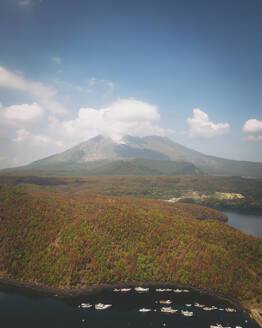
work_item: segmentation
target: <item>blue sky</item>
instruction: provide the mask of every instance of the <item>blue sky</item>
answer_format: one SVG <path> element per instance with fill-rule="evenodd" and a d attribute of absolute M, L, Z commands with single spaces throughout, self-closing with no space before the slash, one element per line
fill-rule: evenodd
<path fill-rule="evenodd" d="M 105 134 L 120 142 L 123 135 L 132 134 L 142 136 L 156 134 L 169 136 L 174 141 L 207 154 L 241 160 L 262 161 L 262 2 L 258 0 L 180 0 L 151 1 L 96 0 L 1 0 L 0 7 L 0 167 L 20 165 L 66 149 L 97 134 Z"/>

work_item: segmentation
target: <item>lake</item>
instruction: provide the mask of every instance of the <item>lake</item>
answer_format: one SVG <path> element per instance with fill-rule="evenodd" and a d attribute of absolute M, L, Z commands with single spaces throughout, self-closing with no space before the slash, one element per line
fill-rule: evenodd
<path fill-rule="evenodd" d="M 220 324 L 224 327 L 229 327 L 258 328 L 257 324 L 244 313 L 226 302 L 218 299 L 218 298 L 194 291 L 174 292 L 174 287 L 169 291 L 156 292 L 156 288 L 150 287 L 149 292 L 136 292 L 133 288 L 127 292 L 121 292 L 105 291 L 98 294 L 87 297 L 76 298 L 65 301 L 49 297 L 36 297 L 6 290 L 0 292 L 0 323 L 3 328 L 23 327 L 30 328 L 47 328 L 92 327 L 96 328 L 109 327 L 119 328 L 128 327 L 181 327 L 191 327 L 208 328 L 212 325 Z M 95 309 L 95 304 L 101 303 L 106 304 L 112 304 L 110 308 L 103 310 L 99 310 Z M 167 308 L 168 306 L 178 311 L 174 314 L 161 312 L 161 308 Z M 92 305 L 92 308 L 85 308 L 80 305 L 84 303 Z M 140 312 L 141 309 L 148 309 L 148 312 Z M 192 316 L 185 316 L 186 313 L 192 313 Z M 236 312 L 227 312 L 232 310 Z"/>
<path fill-rule="evenodd" d="M 251 212 L 242 212 L 224 211 L 224 212 L 228 217 L 228 224 L 248 234 L 254 235 L 257 236 L 262 236 L 262 214 L 255 214 Z"/>

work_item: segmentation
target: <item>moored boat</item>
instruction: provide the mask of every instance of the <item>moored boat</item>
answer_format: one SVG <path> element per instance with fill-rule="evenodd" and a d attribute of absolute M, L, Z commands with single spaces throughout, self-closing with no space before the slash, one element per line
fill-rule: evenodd
<path fill-rule="evenodd" d="M 193 316 L 193 312 L 192 312 L 185 310 L 186 311 L 181 310 L 181 313 L 185 316 Z"/>
<path fill-rule="evenodd" d="M 138 286 L 140 287 L 135 287 L 135 291 L 140 292 L 148 292 L 149 290 L 149 288 L 145 288 Z"/>
<path fill-rule="evenodd" d="M 149 312 L 152 310 L 147 308 L 142 308 L 138 310 L 140 311 L 138 312 Z"/>
<path fill-rule="evenodd" d="M 108 304 L 99 303 L 95 304 L 95 309 L 98 310 L 104 310 L 112 306 L 112 304 Z"/>
<path fill-rule="evenodd" d="M 230 308 L 225 308 L 225 311 L 228 312 L 236 312 L 236 309 Z"/>
<path fill-rule="evenodd" d="M 88 303 L 81 303 L 81 306 L 79 307 L 84 308 L 91 308 L 92 306 L 92 304 Z"/>
<path fill-rule="evenodd" d="M 162 307 L 160 310 L 161 312 L 173 314 L 177 312 L 178 310 L 177 309 L 173 309 L 170 307 Z"/>
<path fill-rule="evenodd" d="M 172 301 L 170 300 L 160 300 L 159 303 L 162 304 L 167 304 L 167 305 L 172 303 Z"/>

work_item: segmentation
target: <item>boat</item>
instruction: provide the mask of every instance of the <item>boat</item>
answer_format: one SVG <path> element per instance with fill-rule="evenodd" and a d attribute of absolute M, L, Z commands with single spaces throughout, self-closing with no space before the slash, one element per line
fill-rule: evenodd
<path fill-rule="evenodd" d="M 225 308 L 225 311 L 230 312 L 236 312 L 236 310 L 232 308 Z"/>
<path fill-rule="evenodd" d="M 181 313 L 185 316 L 193 316 L 193 312 L 190 312 L 186 310 L 185 311 L 181 310 Z"/>
<path fill-rule="evenodd" d="M 210 328 L 224 328 L 221 324 L 217 324 L 215 325 L 210 325 Z"/>
<path fill-rule="evenodd" d="M 211 307 L 204 307 L 203 310 L 206 311 L 212 311 L 214 309 Z"/>
<path fill-rule="evenodd" d="M 201 304 L 200 304 L 196 302 L 195 301 L 194 306 L 197 307 L 203 308 L 206 306 Z"/>
<path fill-rule="evenodd" d="M 112 292 L 120 292 L 121 290 L 116 288 L 112 290 L 114 291 Z"/>
<path fill-rule="evenodd" d="M 173 290 L 170 288 L 164 289 L 158 288 L 157 287 L 156 292 L 169 292 Z"/>
<path fill-rule="evenodd" d="M 193 305 L 191 304 L 184 304 L 188 307 L 191 307 Z"/>
<path fill-rule="evenodd" d="M 138 310 L 140 311 L 138 312 L 149 312 L 152 310 L 147 308 L 142 308 Z"/>
<path fill-rule="evenodd" d="M 134 289 L 138 292 L 148 292 L 149 290 L 149 288 L 137 287 Z"/>
<path fill-rule="evenodd" d="M 174 314 L 175 313 L 179 310 L 176 309 L 172 309 L 171 307 L 161 307 L 161 312 Z"/>
<path fill-rule="evenodd" d="M 92 304 L 88 303 L 81 303 L 81 306 L 78 307 L 87 308 L 91 308 L 92 306 Z"/>
<path fill-rule="evenodd" d="M 167 305 L 172 303 L 172 301 L 170 300 L 160 300 L 159 303 L 162 304 L 167 304 Z"/>
<path fill-rule="evenodd" d="M 103 310 L 108 308 L 112 306 L 113 305 L 109 304 L 98 303 L 96 304 L 95 305 L 95 309 L 98 310 Z"/>
<path fill-rule="evenodd" d="M 123 292 L 128 292 L 132 289 L 130 288 L 121 288 L 120 291 Z"/>
<path fill-rule="evenodd" d="M 187 293 L 191 291 L 185 289 L 183 290 L 182 291 L 182 292 Z"/>
<path fill-rule="evenodd" d="M 176 289 L 172 291 L 176 292 L 174 293 L 180 293 L 184 291 L 180 289 Z"/>

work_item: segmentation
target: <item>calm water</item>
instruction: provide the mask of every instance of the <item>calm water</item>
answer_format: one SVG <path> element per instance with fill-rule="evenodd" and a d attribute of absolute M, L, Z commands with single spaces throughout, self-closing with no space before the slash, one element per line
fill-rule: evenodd
<path fill-rule="evenodd" d="M 53 298 L 36 298 L 8 291 L 4 291 L 0 292 L 0 327 L 7 328 L 19 327 L 20 328 L 51 328 L 55 327 L 68 328 L 93 327 L 97 328 L 104 327 L 112 327 L 116 328 L 131 327 L 170 327 L 187 328 L 191 327 L 208 328 L 212 325 L 220 324 L 224 327 L 233 327 L 258 328 L 257 324 L 248 318 L 246 314 L 238 310 L 232 313 L 225 310 L 228 307 L 233 308 L 232 306 L 214 297 L 205 295 L 197 292 L 189 292 L 175 293 L 174 291 L 166 292 L 156 292 L 155 288 L 151 287 L 148 293 L 139 293 L 133 290 L 125 293 L 121 292 L 106 291 L 95 296 L 84 297 L 68 301 L 64 301 Z M 95 310 L 94 305 L 100 302 L 113 305 L 107 310 Z M 164 313 L 159 310 L 164 306 L 171 306 L 179 311 L 174 314 Z M 197 307 L 195 302 L 209 307 L 214 306 L 215 308 L 209 311 L 204 310 L 203 308 Z M 93 304 L 90 309 L 77 307 L 83 302 Z M 160 305 L 159 300 L 168 300 L 172 301 L 172 305 Z M 185 310 L 193 312 L 193 316 L 187 317 L 181 313 Z M 146 313 L 138 312 L 142 308 L 147 308 L 152 310 Z"/>
<path fill-rule="evenodd" d="M 226 211 L 225 213 L 228 217 L 228 224 L 248 234 L 254 235 L 257 236 L 262 236 L 262 214 L 242 213 L 232 212 Z"/>

